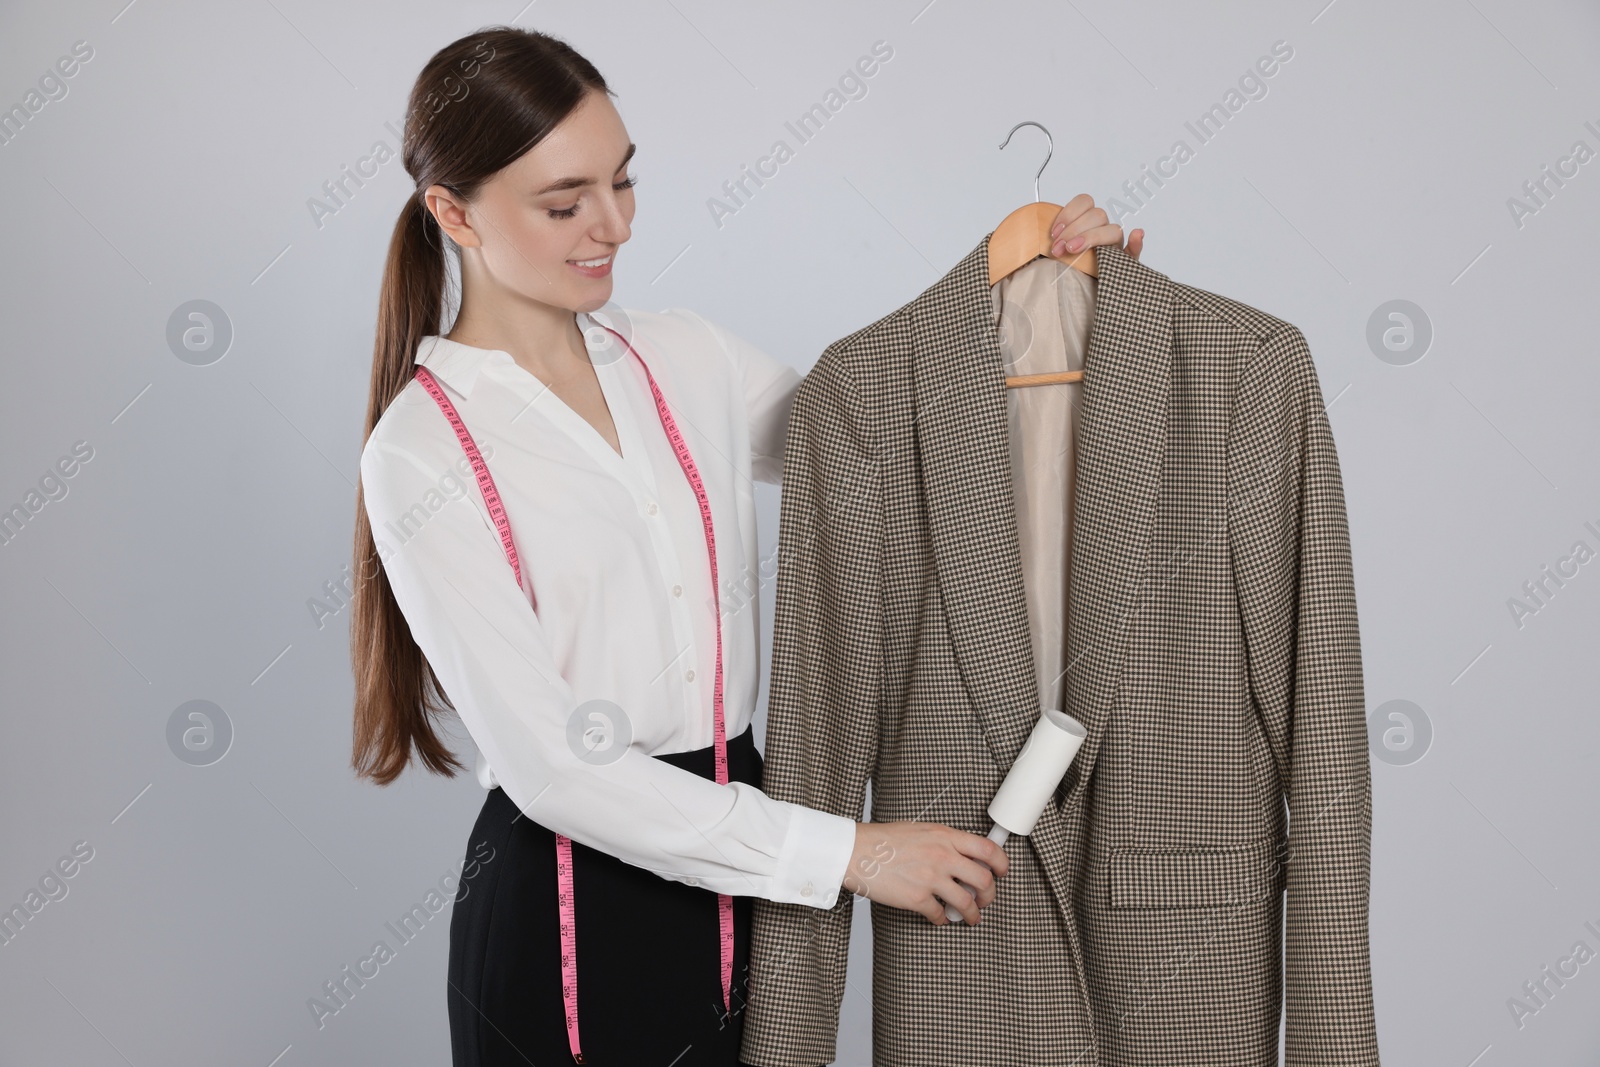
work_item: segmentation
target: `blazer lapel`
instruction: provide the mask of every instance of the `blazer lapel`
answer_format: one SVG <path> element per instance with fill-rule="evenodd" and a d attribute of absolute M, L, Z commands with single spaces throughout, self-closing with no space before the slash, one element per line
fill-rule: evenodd
<path fill-rule="evenodd" d="M 914 302 L 911 313 L 915 407 L 913 439 L 922 475 L 924 500 L 945 615 L 970 702 L 998 766 L 1008 767 L 1037 719 L 1039 708 L 1013 493 L 1004 373 L 987 279 L 987 235 L 974 250 Z"/>
<path fill-rule="evenodd" d="M 1159 578 L 1149 556 L 1153 520 L 1158 501 L 1166 452 L 1172 340 L 1172 289 L 1169 277 L 1142 265 L 1120 249 L 1099 249 L 1095 312 L 1086 356 L 1078 439 L 1071 570 L 1069 577 L 1065 709 L 1087 727 L 1087 736 L 1074 762 L 1062 811 L 1069 812 L 1080 805 L 1108 728 L 1122 669 L 1130 619 L 1139 611 L 1145 583 Z"/>
<path fill-rule="evenodd" d="M 1086 357 L 1077 445 L 1072 564 L 1068 582 L 1066 673 L 1063 689 L 1065 710 L 1084 724 L 1088 733 L 1067 776 L 1064 801 L 1047 806 L 1029 838 L 1050 883 L 1082 967 L 1071 893 L 1082 871 L 1084 796 L 1107 732 L 1123 669 L 1127 633 L 1147 583 L 1160 577 L 1148 552 L 1166 452 L 1171 347 L 1172 291 L 1169 277 L 1143 266 L 1120 250 L 1101 248 L 1097 254 L 1098 278 L 1094 317 Z"/>

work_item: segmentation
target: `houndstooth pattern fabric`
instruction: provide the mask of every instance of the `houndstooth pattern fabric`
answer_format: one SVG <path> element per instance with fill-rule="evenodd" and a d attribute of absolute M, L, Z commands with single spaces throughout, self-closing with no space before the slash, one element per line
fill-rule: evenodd
<path fill-rule="evenodd" d="M 1175 282 L 1117 249 L 1102 248 L 1082 401 L 1069 585 L 1066 710 L 1089 728 L 1075 763 L 1031 836 L 1007 842 L 1010 869 L 979 926 L 933 925 L 917 914 L 873 904 L 873 1063 L 879 1067 L 1256 1067 L 1277 1062 L 1281 1010 L 1289 1067 L 1378 1064 L 1368 950 L 1370 786 L 1357 615 L 1341 476 L 1313 359 L 1297 327 L 1236 301 Z M 928 820 L 986 834 L 986 806 L 1039 714 L 1010 475 L 1004 378 L 989 296 L 986 237 L 956 267 L 903 308 L 827 347 L 795 399 L 786 443 L 764 787 L 772 796 L 859 818 L 870 778 L 874 821 Z M 829 911 L 757 900 L 742 1058 L 758 1067 L 816 1067 L 834 1060 L 853 896 Z"/>

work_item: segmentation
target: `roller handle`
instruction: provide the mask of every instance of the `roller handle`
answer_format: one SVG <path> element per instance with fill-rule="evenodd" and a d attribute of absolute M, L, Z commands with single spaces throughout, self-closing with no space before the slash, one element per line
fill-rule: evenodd
<path fill-rule="evenodd" d="M 995 823 L 987 835 L 988 839 L 1003 847 L 1009 836 L 1009 831 Z M 945 911 L 947 919 L 953 923 L 963 923 L 964 919 L 960 912 L 952 906 L 947 903 Z M 957 884 L 968 891 L 976 899 L 976 891 L 966 884 L 957 880 Z"/>

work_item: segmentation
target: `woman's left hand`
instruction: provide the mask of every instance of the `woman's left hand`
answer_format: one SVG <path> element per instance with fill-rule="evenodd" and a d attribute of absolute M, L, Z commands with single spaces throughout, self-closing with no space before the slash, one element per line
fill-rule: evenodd
<path fill-rule="evenodd" d="M 1080 193 L 1061 208 L 1051 226 L 1052 255 L 1058 257 L 1079 252 L 1089 247 L 1111 245 L 1123 248 L 1123 233 L 1120 225 L 1109 223 L 1104 209 L 1095 206 L 1090 194 Z M 1129 236 L 1124 251 L 1137 260 L 1142 250 L 1144 234 L 1143 229 L 1134 229 Z"/>

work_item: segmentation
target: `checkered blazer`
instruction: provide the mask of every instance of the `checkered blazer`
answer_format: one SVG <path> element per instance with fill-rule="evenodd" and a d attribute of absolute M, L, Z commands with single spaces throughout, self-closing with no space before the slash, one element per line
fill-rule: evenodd
<path fill-rule="evenodd" d="M 935 926 L 918 914 L 874 903 L 873 1034 L 876 1067 L 1251 1067 L 1277 1063 L 1281 1004 L 1289 1067 L 1378 1064 L 1368 949 L 1370 785 L 1357 614 L 1341 475 L 1311 352 L 1296 326 L 1233 300 L 1176 282 L 1116 249 L 1103 248 L 1081 397 L 1064 705 L 1089 731 L 1074 764 L 1031 836 L 1007 843 L 1010 868 L 980 924 Z M 829 345 L 796 394 L 786 443 L 764 788 L 770 795 L 857 819 L 870 779 L 874 821 L 927 820 L 986 834 L 986 806 L 1040 713 L 1011 484 L 1006 392 L 987 275 L 987 237 L 942 279 L 896 312 Z M 811 1067 L 833 1061 L 853 898 L 829 910 L 757 900 L 743 1059 L 761 1067 Z"/>

